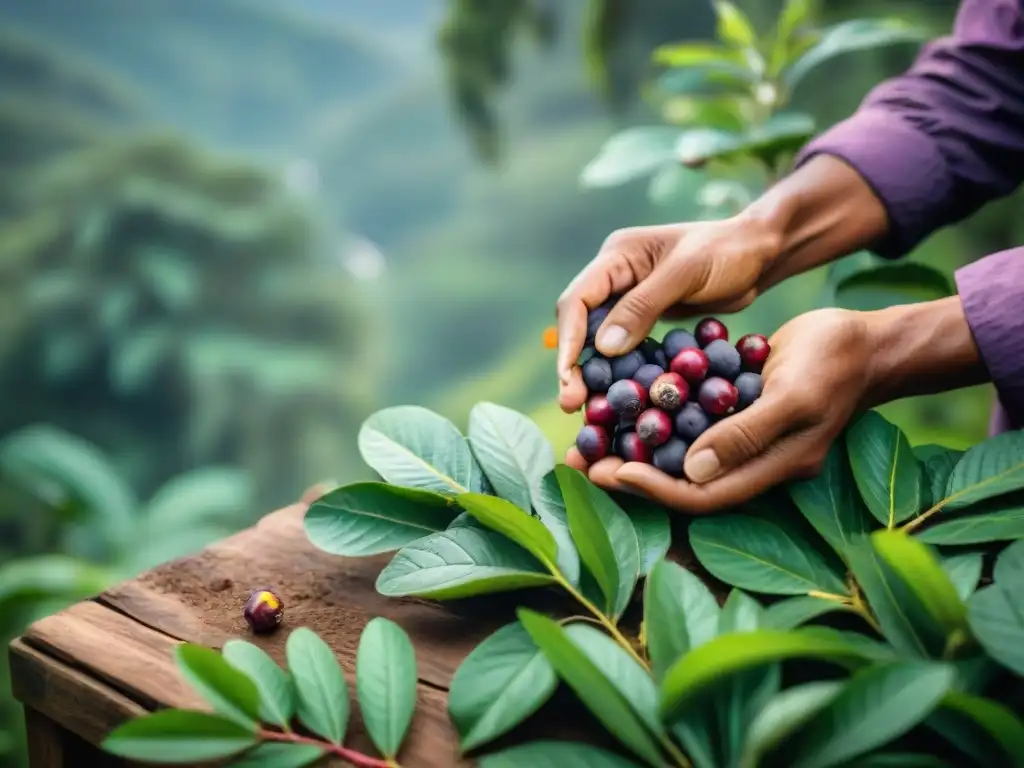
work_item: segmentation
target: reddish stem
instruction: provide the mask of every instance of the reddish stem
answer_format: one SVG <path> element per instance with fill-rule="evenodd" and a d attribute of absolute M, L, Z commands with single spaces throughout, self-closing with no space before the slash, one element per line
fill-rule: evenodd
<path fill-rule="evenodd" d="M 340 745 L 333 744 L 315 739 L 301 736 L 297 734 L 263 730 L 258 734 L 262 740 L 308 745 L 320 747 L 328 753 L 341 758 L 357 768 L 393 768 L 394 764 L 388 761 L 368 756 Z"/>

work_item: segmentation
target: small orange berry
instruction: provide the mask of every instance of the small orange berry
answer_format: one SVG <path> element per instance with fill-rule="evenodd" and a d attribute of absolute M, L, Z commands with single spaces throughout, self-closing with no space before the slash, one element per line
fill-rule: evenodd
<path fill-rule="evenodd" d="M 557 328 L 552 326 L 545 329 L 543 333 L 543 343 L 546 349 L 556 349 L 558 345 L 558 335 Z"/>

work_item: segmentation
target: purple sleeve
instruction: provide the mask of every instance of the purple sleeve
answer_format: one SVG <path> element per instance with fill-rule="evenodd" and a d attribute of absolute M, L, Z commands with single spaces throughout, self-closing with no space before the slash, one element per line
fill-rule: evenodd
<path fill-rule="evenodd" d="M 1022 337 L 1024 333 L 1024 246 L 990 255 L 958 270 L 955 276 L 958 289 L 968 322 L 982 358 L 996 388 L 1007 419 L 997 426 L 1019 428 L 1024 426 L 1024 355 L 1020 354 Z"/>
<path fill-rule="evenodd" d="M 964 0 L 958 12 L 953 34 L 926 45 L 909 71 L 879 85 L 867 95 L 858 112 L 811 142 L 798 157 L 797 165 L 817 154 L 830 154 L 846 161 L 871 185 L 889 213 L 890 232 L 883 242 L 875 243 L 872 250 L 885 257 L 900 257 L 936 229 L 960 221 L 991 199 L 1011 193 L 1024 179 L 1024 3 L 1020 0 Z"/>

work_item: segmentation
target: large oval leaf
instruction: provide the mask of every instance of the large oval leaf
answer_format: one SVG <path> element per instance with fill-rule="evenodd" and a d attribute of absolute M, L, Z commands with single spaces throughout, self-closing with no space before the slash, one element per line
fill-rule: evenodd
<path fill-rule="evenodd" d="M 914 537 L 923 542 L 940 545 L 970 545 L 1017 539 L 1024 536 L 1024 504 L 1020 498 L 1020 494 L 1013 494 L 1006 498 L 999 498 L 980 503 L 951 519 L 924 527 L 914 532 Z"/>
<path fill-rule="evenodd" d="M 1024 613 L 1020 609 L 1019 595 L 1024 587 L 1021 581 L 1005 584 L 998 582 L 976 591 L 968 601 L 968 620 L 973 634 L 979 643 L 994 660 L 1019 675 L 1024 675 Z"/>
<path fill-rule="evenodd" d="M 484 490 L 484 476 L 471 451 L 470 446 L 454 424 L 441 416 L 419 406 L 396 406 L 375 412 L 363 423 L 358 436 L 358 447 L 364 461 L 386 481 L 392 484 L 442 493 L 480 492 Z"/>
<path fill-rule="evenodd" d="M 1024 541 L 1015 541 L 1000 552 L 996 560 L 993 570 L 993 578 L 996 582 L 1006 585 L 1024 585 Z"/>
<path fill-rule="evenodd" d="M 678 129 L 666 126 L 642 126 L 627 129 L 618 133 L 607 141 L 593 160 L 584 167 L 580 177 L 580 184 L 584 187 L 604 187 L 615 186 L 652 173 L 661 166 L 674 161 L 674 149 L 680 133 Z"/>
<path fill-rule="evenodd" d="M 248 751 L 243 755 L 230 761 L 231 768 L 303 768 L 320 759 L 326 752 L 325 748 L 316 744 L 302 744 L 282 742 L 277 743 L 265 742 L 255 748 Z"/>
<path fill-rule="evenodd" d="M 202 712 L 171 709 L 156 712 L 126 722 L 107 736 L 102 745 L 104 751 L 131 760 L 153 763 L 174 763 L 210 761 L 229 757 L 257 744 L 255 727 L 248 728 L 231 719 Z"/>
<path fill-rule="evenodd" d="M 545 741 L 535 741 L 482 757 L 479 762 L 480 768 L 641 768 L 640 764 L 619 755 L 602 750 L 588 744 L 569 742 Z"/>
<path fill-rule="evenodd" d="M 674 562 L 662 560 L 654 567 L 644 587 L 644 624 L 647 649 L 655 679 L 661 680 L 669 667 L 681 656 L 715 637 L 718 627 L 720 609 L 713 595 L 698 577 Z"/>
<path fill-rule="evenodd" d="M 255 684 L 244 674 L 228 663 L 221 654 L 209 648 L 184 642 L 175 649 L 175 659 L 183 677 L 217 712 L 247 727 L 259 721 L 260 697 Z"/>
<path fill-rule="evenodd" d="M 764 610 L 760 603 L 739 589 L 732 589 L 722 606 L 717 629 L 717 635 L 744 632 L 754 632 L 762 626 L 764 617 Z"/>
<path fill-rule="evenodd" d="M 486 527 L 503 535 L 529 552 L 548 568 L 553 570 L 557 554 L 557 545 L 553 536 L 540 520 L 531 516 L 529 512 L 504 499 L 482 494 L 467 493 L 456 496 L 456 501 L 475 519 Z"/>
<path fill-rule="evenodd" d="M 535 511 L 543 524 L 550 530 L 557 544 L 557 564 L 560 572 L 573 587 L 580 587 L 580 562 L 578 550 L 571 536 L 565 504 L 555 471 L 553 470 L 544 476 L 539 484 L 535 501 Z"/>
<path fill-rule="evenodd" d="M 412 543 L 401 549 L 377 577 L 376 588 L 383 595 L 393 597 L 412 595 L 437 599 L 452 599 L 555 583 L 555 578 L 529 553 L 502 535 L 489 530 L 468 526 L 461 526 L 436 533 Z"/>
<path fill-rule="evenodd" d="M 743 515 L 725 515 L 697 519 L 690 525 L 690 541 L 697 558 L 712 575 L 729 584 L 755 592 L 784 595 L 803 594 L 816 591 L 843 594 L 846 590 L 842 575 L 833 570 L 819 553 L 788 531 L 766 519 Z"/>
<path fill-rule="evenodd" d="M 261 648 L 247 641 L 232 638 L 226 641 L 222 648 L 222 655 L 228 663 L 246 675 L 255 685 L 259 693 L 260 705 L 259 713 L 261 721 L 287 728 L 295 712 L 295 697 L 293 685 L 286 672 L 271 659 Z"/>
<path fill-rule="evenodd" d="M 286 656 L 296 695 L 296 713 L 299 720 L 306 728 L 335 744 L 342 744 L 348 724 L 350 710 L 348 689 L 343 673 L 333 652 L 325 642 L 311 630 L 305 627 L 299 627 L 291 632 L 286 641 Z"/>
<path fill-rule="evenodd" d="M 469 418 L 468 437 L 474 454 L 497 495 L 524 510 L 530 510 L 534 503 L 535 492 L 545 474 L 555 467 L 555 458 L 553 450 L 543 433 L 531 419 L 509 408 L 484 401 L 472 407 Z"/>
<path fill-rule="evenodd" d="M 949 691 L 938 708 L 926 722 L 933 730 L 982 765 L 1024 765 L 1024 723 L 1009 709 L 997 701 L 958 691 Z"/>
<path fill-rule="evenodd" d="M 981 552 L 965 553 L 942 558 L 941 565 L 961 600 L 966 601 L 978 586 L 983 567 L 983 556 Z"/>
<path fill-rule="evenodd" d="M 665 508 L 646 500 L 624 494 L 612 495 L 613 500 L 627 513 L 633 525 L 638 541 L 640 556 L 640 576 L 647 576 L 655 565 L 667 554 L 672 542 L 672 533 L 669 518 Z"/>
<path fill-rule="evenodd" d="M 861 496 L 869 510 L 880 523 L 891 528 L 922 510 L 922 469 L 911 448 L 909 441 L 899 428 L 874 411 L 867 411 L 847 430 L 845 439 L 854 478 Z"/>
<path fill-rule="evenodd" d="M 508 732 L 539 709 L 550 697 L 557 685 L 557 678 L 551 665 L 520 623 L 516 622 L 503 627 L 488 637 L 467 656 L 452 678 L 448 700 L 448 713 L 460 736 L 462 751 L 470 751 Z"/>
<path fill-rule="evenodd" d="M 367 624 L 361 635 L 356 659 L 356 687 L 364 727 L 376 747 L 386 758 L 393 759 L 397 754 L 412 721 L 417 701 L 418 672 L 415 652 L 408 636 L 397 624 L 383 617 L 376 617 Z"/>
<path fill-rule="evenodd" d="M 307 536 L 316 547 L 332 554 L 353 557 L 367 556 L 395 550 L 431 533 L 445 530 L 461 511 L 448 495 L 378 482 L 360 482 L 341 487 L 329 492 L 311 505 L 305 514 L 304 525 Z"/>
<path fill-rule="evenodd" d="M 777 693 L 755 717 L 747 734 L 744 749 L 744 765 L 756 765 L 761 757 L 796 731 L 831 702 L 843 690 L 843 683 L 838 681 L 817 681 L 792 687 Z"/>
<path fill-rule="evenodd" d="M 934 445 L 916 446 L 913 451 L 923 465 L 929 494 L 927 507 L 937 503 L 945 498 L 950 476 L 959 460 L 965 452 Z"/>
<path fill-rule="evenodd" d="M 957 463 L 950 478 L 944 509 L 949 510 L 958 509 L 1014 491 L 1024 489 L 1024 432 L 1012 431 L 995 436 L 968 450 Z"/>
<path fill-rule="evenodd" d="M 764 627 L 774 629 L 793 629 L 822 615 L 832 612 L 853 610 L 850 605 L 838 601 L 810 596 L 798 596 L 782 600 L 767 607 L 764 612 Z"/>

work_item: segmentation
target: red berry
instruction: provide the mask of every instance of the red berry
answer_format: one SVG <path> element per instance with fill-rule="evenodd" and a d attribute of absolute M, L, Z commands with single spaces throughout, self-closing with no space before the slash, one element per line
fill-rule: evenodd
<path fill-rule="evenodd" d="M 701 386 L 699 392 L 699 402 L 702 408 L 709 414 L 713 416 L 723 416 L 732 412 L 737 406 L 739 395 L 737 388 L 730 382 L 725 379 L 717 377 L 713 377 L 706 380 Z"/>
<path fill-rule="evenodd" d="M 651 463 L 652 457 L 652 449 L 641 440 L 636 432 L 631 431 L 620 433 L 616 438 L 614 448 L 614 453 L 627 462 Z"/>
<path fill-rule="evenodd" d="M 736 345 L 736 349 L 740 354 L 743 371 L 756 373 L 760 373 L 771 351 L 769 343 L 765 336 L 758 334 L 749 334 L 740 338 Z"/>
<path fill-rule="evenodd" d="M 616 425 L 618 418 L 609 403 L 606 396 L 601 394 L 595 394 L 589 398 L 586 404 L 584 415 L 586 425 L 592 425 L 604 427 L 610 429 Z"/>
<path fill-rule="evenodd" d="M 654 447 L 664 444 L 672 435 L 672 420 L 666 412 L 656 408 L 645 410 L 638 418 L 636 425 L 636 434 L 641 441 L 650 446 Z"/>
<path fill-rule="evenodd" d="M 283 617 L 283 603 L 277 595 L 268 588 L 263 587 L 253 590 L 243 607 L 243 617 L 255 633 L 268 633 L 273 631 L 281 624 Z"/>
<path fill-rule="evenodd" d="M 670 364 L 670 370 L 678 374 L 690 384 L 696 386 L 705 379 L 709 366 L 709 359 L 703 350 L 692 348 L 687 348 L 679 352 Z"/>
<path fill-rule="evenodd" d="M 608 433 L 602 426 L 588 425 L 583 427 L 577 435 L 576 446 L 583 458 L 589 463 L 593 463 L 607 456 L 610 448 L 610 441 Z"/>
<path fill-rule="evenodd" d="M 713 341 L 720 339 L 728 341 L 728 331 L 726 327 L 722 322 L 715 318 L 708 317 L 703 319 L 697 324 L 694 334 L 701 347 L 705 347 Z"/>
<path fill-rule="evenodd" d="M 688 398 L 690 393 L 689 385 L 682 376 L 674 372 L 669 372 L 658 376 L 652 384 L 650 390 L 650 398 L 653 405 L 665 411 L 674 411 L 679 409 Z"/>
<path fill-rule="evenodd" d="M 612 384 L 607 393 L 607 399 L 611 407 L 620 418 L 628 418 L 638 416 L 647 404 L 647 392 L 639 383 L 630 379 L 623 379 Z"/>

